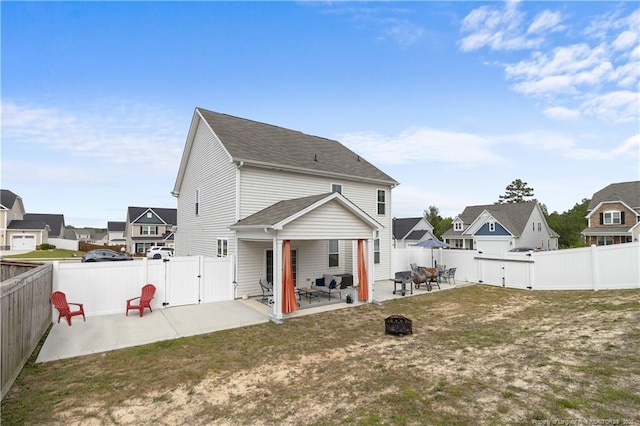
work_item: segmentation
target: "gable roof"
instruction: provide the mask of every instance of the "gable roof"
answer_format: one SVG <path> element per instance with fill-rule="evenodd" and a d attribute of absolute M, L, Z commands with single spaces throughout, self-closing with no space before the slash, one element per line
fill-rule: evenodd
<path fill-rule="evenodd" d="M 337 200 L 344 206 L 349 208 L 368 222 L 373 226 L 383 228 L 380 224 L 352 203 L 345 197 L 336 191 L 331 193 L 326 193 L 294 199 L 280 201 L 237 222 L 230 228 L 271 228 L 278 229 L 295 219 L 306 212 L 326 203 L 332 200 Z"/>
<path fill-rule="evenodd" d="M 9 190 L 4 189 L 0 189 L 0 205 L 8 210 L 12 208 L 17 198 L 18 199 L 19 198 L 16 194 Z"/>
<path fill-rule="evenodd" d="M 229 155 L 232 162 L 261 167 L 277 168 L 295 172 L 340 177 L 353 180 L 373 182 L 394 186 L 399 184 L 395 180 L 339 142 L 334 140 L 311 135 L 277 126 L 219 113 L 196 107 L 194 114 L 194 121 L 201 118 L 215 134 Z M 179 192 L 189 153 L 194 123 L 192 125 L 173 193 Z"/>
<path fill-rule="evenodd" d="M 640 181 L 632 181 L 630 182 L 614 183 L 609 185 L 593 194 L 593 196 L 588 206 L 588 211 L 595 209 L 600 203 L 610 201 L 622 201 L 630 207 L 637 210 L 640 209 Z"/>
<path fill-rule="evenodd" d="M 399 240 L 400 240 L 406 237 L 408 233 L 412 230 L 414 226 L 422 220 L 421 216 L 416 218 L 393 218 L 393 238 Z"/>
<path fill-rule="evenodd" d="M 519 236 L 523 233 L 534 208 L 536 208 L 537 201 L 526 201 L 528 202 L 513 203 L 495 204 L 472 206 L 467 206 L 464 210 L 458 217 L 467 225 L 472 223 L 480 216 L 482 212 L 486 211 L 493 217 L 514 236 Z M 457 231 L 456 234 L 461 234 L 461 231 Z M 447 231 L 446 234 L 452 234 Z"/>
<path fill-rule="evenodd" d="M 127 216 L 129 221 L 133 222 L 146 212 L 151 211 L 167 224 L 173 225 L 177 224 L 177 209 L 173 208 L 166 208 L 144 207 L 131 207 L 131 205 L 128 209 Z"/>
<path fill-rule="evenodd" d="M 64 235 L 63 229 L 64 227 L 64 215 L 60 214 L 47 214 L 25 213 L 23 219 L 26 220 L 40 221 L 48 225 L 50 229 L 49 237 L 56 238 L 60 237 L 61 239 Z M 62 231 L 63 235 L 59 235 Z"/>

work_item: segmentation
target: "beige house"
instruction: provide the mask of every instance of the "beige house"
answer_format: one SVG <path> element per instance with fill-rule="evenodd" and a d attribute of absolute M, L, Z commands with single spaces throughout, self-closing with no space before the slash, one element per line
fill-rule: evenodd
<path fill-rule="evenodd" d="M 176 209 L 168 208 L 142 207 L 128 207 L 124 233 L 125 243 L 129 253 L 141 254 L 145 253 L 152 246 L 174 246 L 174 236 L 172 229 L 176 223 Z"/>
<path fill-rule="evenodd" d="M 41 220 L 37 219 L 25 219 L 25 208 L 21 197 L 9 190 L 3 189 L 0 192 L 0 245 L 2 250 L 20 250 L 31 251 L 36 249 L 40 244 L 48 242 L 48 237 L 50 229 L 48 225 Z"/>
<path fill-rule="evenodd" d="M 640 181 L 630 181 L 632 182 L 613 183 L 593 194 L 587 210 L 587 227 L 582 232 L 586 245 L 605 245 L 625 243 L 639 240 L 640 232 Z"/>

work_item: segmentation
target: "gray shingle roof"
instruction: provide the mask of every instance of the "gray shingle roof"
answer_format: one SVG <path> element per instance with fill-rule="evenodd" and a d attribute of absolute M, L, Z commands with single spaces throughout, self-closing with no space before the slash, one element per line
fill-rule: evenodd
<path fill-rule="evenodd" d="M 596 208 L 601 202 L 610 201 L 622 201 L 630 207 L 636 209 L 640 209 L 640 181 L 630 181 L 632 182 L 613 183 L 593 194 L 593 196 L 589 204 L 588 209 L 590 211 Z"/>
<path fill-rule="evenodd" d="M 107 224 L 107 230 L 113 232 L 125 232 L 126 222 L 122 221 L 108 221 Z"/>
<path fill-rule="evenodd" d="M 177 209 L 173 208 L 167 208 L 145 207 L 133 207 L 129 206 L 128 209 L 128 216 L 129 220 L 133 221 L 148 210 L 152 210 L 154 212 L 163 220 L 168 224 L 175 225 L 177 224 Z"/>
<path fill-rule="evenodd" d="M 41 221 L 35 220 L 14 220 L 8 225 L 7 229 L 20 230 L 44 230 L 47 224 Z"/>
<path fill-rule="evenodd" d="M 48 225 L 50 229 L 49 237 L 54 238 L 61 238 L 65 235 L 60 235 L 64 227 L 64 215 L 60 214 L 45 214 L 27 213 L 29 214 L 24 214 L 23 219 L 26 220 L 41 221 Z"/>
<path fill-rule="evenodd" d="M 399 240 L 405 238 L 406 234 L 423 218 L 420 217 L 416 218 L 393 218 L 393 237 Z"/>
<path fill-rule="evenodd" d="M 467 225 L 471 224 L 485 209 L 487 211 L 497 220 L 514 236 L 520 236 L 524 231 L 531 214 L 537 203 L 536 201 L 526 201 L 528 202 L 497 204 L 482 205 L 474 206 L 467 206 L 464 210 L 458 217 Z M 445 235 L 460 235 L 461 231 L 452 231 L 452 228 L 445 233 Z"/>
<path fill-rule="evenodd" d="M 16 194 L 9 190 L 4 189 L 0 189 L 0 204 L 8 209 L 12 208 L 15 202 L 15 201 L 18 197 Z"/>
<path fill-rule="evenodd" d="M 396 186 L 398 182 L 337 141 L 310 135 L 276 126 L 197 108 L 197 110 L 216 134 L 234 161 L 283 167 L 304 172 L 335 174 L 360 180 L 375 180 Z"/>

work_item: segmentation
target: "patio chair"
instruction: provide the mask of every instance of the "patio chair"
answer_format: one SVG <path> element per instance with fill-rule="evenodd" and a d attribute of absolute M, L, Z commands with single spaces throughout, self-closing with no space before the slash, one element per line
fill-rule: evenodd
<path fill-rule="evenodd" d="M 140 314 L 140 317 L 143 317 L 143 313 L 145 308 L 149 308 L 152 313 L 151 301 L 154 297 L 156 288 L 153 284 L 147 284 L 142 287 L 142 291 L 141 296 L 135 297 L 127 300 L 126 316 L 128 316 L 129 310 L 138 310 Z M 138 304 L 132 303 L 136 300 L 139 300 Z"/>
<path fill-rule="evenodd" d="M 265 278 L 261 278 L 260 277 L 259 282 L 262 292 L 262 300 L 263 302 L 267 301 L 269 297 L 273 296 L 273 288 L 272 283 L 268 282 Z"/>
<path fill-rule="evenodd" d="M 72 325 L 71 321 L 71 317 L 79 315 L 83 315 L 83 319 L 86 323 L 85 312 L 84 314 L 83 304 L 77 303 L 71 303 L 67 302 L 65 293 L 60 291 L 56 291 L 51 295 L 50 299 L 52 303 L 59 313 L 58 322 L 59 323 L 62 316 L 66 317 L 69 326 Z M 69 305 L 73 305 L 79 307 L 75 310 L 71 310 Z"/>
<path fill-rule="evenodd" d="M 448 269 L 446 275 L 447 283 L 450 283 L 450 280 L 453 280 L 454 285 L 455 283 L 455 275 L 456 269 L 455 267 L 453 268 Z"/>

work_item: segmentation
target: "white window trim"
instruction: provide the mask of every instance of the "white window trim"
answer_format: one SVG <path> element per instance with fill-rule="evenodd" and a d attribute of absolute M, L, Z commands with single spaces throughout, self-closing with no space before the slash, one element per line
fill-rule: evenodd
<path fill-rule="evenodd" d="M 216 241 L 216 251 L 217 257 L 227 257 L 228 255 L 228 241 L 230 241 L 226 238 L 217 238 Z"/>
<path fill-rule="evenodd" d="M 462 231 L 463 229 L 463 224 L 460 222 L 455 222 L 454 225 L 454 231 Z"/>
<path fill-rule="evenodd" d="M 335 267 L 339 267 L 340 263 L 340 244 L 339 240 L 327 240 L 327 262 L 328 267 L 332 268 Z M 337 255 L 337 259 L 338 259 L 337 265 L 331 265 L 330 258 L 331 255 Z M 336 241 L 337 245 L 337 251 L 333 252 L 331 250 L 331 241 Z"/>
<path fill-rule="evenodd" d="M 495 232 L 495 222 L 489 222 L 489 232 Z"/>
<path fill-rule="evenodd" d="M 195 192 L 195 216 L 199 216 L 200 214 L 200 189 L 196 189 Z"/>
<path fill-rule="evenodd" d="M 376 214 L 382 216 L 383 216 L 387 214 L 386 204 L 387 206 L 387 191 L 384 189 L 377 189 L 376 192 Z M 379 201 L 379 194 L 381 191 L 384 195 L 384 201 L 382 202 Z M 379 213 L 380 209 L 380 205 L 384 205 L 384 213 Z"/>
<path fill-rule="evenodd" d="M 343 184 L 333 183 L 331 185 L 331 192 L 337 192 L 341 194 L 342 194 L 343 188 Z"/>
<path fill-rule="evenodd" d="M 617 225 L 621 224 L 621 211 L 615 210 L 610 210 L 608 211 L 604 211 L 603 214 L 603 224 L 606 225 Z M 609 222 L 607 222 L 607 217 L 609 217 Z M 617 217 L 617 223 L 615 220 Z"/>

